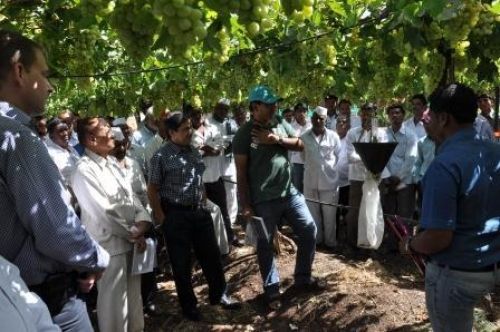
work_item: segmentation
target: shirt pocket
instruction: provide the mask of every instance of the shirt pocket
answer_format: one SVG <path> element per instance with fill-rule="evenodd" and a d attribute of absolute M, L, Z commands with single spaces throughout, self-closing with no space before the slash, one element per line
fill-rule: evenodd
<path fill-rule="evenodd" d="M 334 151 L 334 147 L 325 145 L 321 145 L 319 146 L 319 150 L 321 157 L 325 160 L 331 160 L 335 158 Z"/>

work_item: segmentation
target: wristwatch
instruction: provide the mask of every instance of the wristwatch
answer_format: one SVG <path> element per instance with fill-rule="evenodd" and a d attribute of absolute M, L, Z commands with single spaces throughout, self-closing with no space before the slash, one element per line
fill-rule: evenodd
<path fill-rule="evenodd" d="M 283 142 L 283 137 L 279 136 L 278 135 L 279 139 L 278 137 L 278 143 L 279 145 L 283 145 L 284 141 Z"/>

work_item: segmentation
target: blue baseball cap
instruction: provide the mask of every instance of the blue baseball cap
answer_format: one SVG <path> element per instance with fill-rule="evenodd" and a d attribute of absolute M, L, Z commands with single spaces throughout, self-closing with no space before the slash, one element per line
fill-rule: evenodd
<path fill-rule="evenodd" d="M 282 100 L 282 98 L 274 94 L 274 93 L 269 87 L 262 85 L 257 85 L 251 89 L 248 100 L 250 101 L 248 102 L 257 102 L 255 101 L 261 102 L 267 104 L 273 104 L 277 102 Z"/>

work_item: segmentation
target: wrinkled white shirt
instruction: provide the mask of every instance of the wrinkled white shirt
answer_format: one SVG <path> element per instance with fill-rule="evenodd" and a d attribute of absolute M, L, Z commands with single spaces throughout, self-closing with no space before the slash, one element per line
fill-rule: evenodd
<path fill-rule="evenodd" d="M 395 133 L 391 127 L 386 128 L 387 132 L 387 137 L 389 142 L 396 142 L 398 143 L 387 165 L 387 168 L 391 175 L 399 178 L 404 184 L 411 184 L 413 181 L 412 171 L 415 165 L 417 157 L 417 137 L 409 130 L 403 126 Z"/>
<path fill-rule="evenodd" d="M 51 158 L 54 162 L 59 170 L 63 178 L 66 185 L 68 186 L 69 184 L 71 174 L 75 167 L 77 162 L 80 158 L 78 152 L 70 145 L 68 145 L 68 149 L 65 149 L 58 145 L 49 138 L 46 141 L 47 150 Z"/>
<path fill-rule="evenodd" d="M 298 122 L 294 121 L 291 126 L 294 130 L 297 137 L 301 137 L 304 133 L 312 127 L 311 123 L 309 119 L 306 119 L 306 123 L 302 126 Z M 299 151 L 289 151 L 289 160 L 293 163 L 300 164 L 304 164 L 303 154 Z"/>
<path fill-rule="evenodd" d="M 2 331 L 31 332 L 51 332 L 60 331 L 59 327 L 53 323 L 48 309 L 44 302 L 35 293 L 30 292 L 24 281 L 21 279 L 18 268 L 0 256 L 0 322 Z"/>
<path fill-rule="evenodd" d="M 414 118 L 413 116 L 403 122 L 403 126 L 407 128 L 407 129 L 417 137 L 417 140 L 427 135 L 422 121 L 420 121 L 416 124 L 415 125 Z"/>
<path fill-rule="evenodd" d="M 71 177 L 72 188 L 81 208 L 81 221 L 87 227 L 87 231 L 112 255 L 122 254 L 132 250 L 133 244 L 128 240 L 130 228 L 138 221 L 152 221 L 147 211 L 133 191 L 131 184 L 126 181 L 116 164 L 116 159 L 110 156 L 104 158 L 87 149 L 84 156 L 80 159 Z"/>
<path fill-rule="evenodd" d="M 349 177 L 348 179 L 349 171 L 349 165 L 347 151 L 347 146 L 346 137 L 340 139 L 340 148 L 339 159 L 337 164 L 338 182 L 338 186 L 341 187 L 348 186 L 349 184 Z"/>
<path fill-rule="evenodd" d="M 304 187 L 320 190 L 335 190 L 338 186 L 338 177 L 336 165 L 339 159 L 341 145 L 339 136 L 333 130 L 325 129 L 324 135 L 316 136 L 310 128 L 301 137 L 304 144 L 304 149 L 303 153 L 305 158 L 304 169 Z"/>
<path fill-rule="evenodd" d="M 149 205 L 149 201 L 147 193 L 147 187 L 144 175 L 138 162 L 132 158 L 126 156 L 124 160 L 124 166 L 118 163 L 117 164 L 118 168 L 125 178 L 127 182 L 131 184 L 132 190 L 136 195 L 139 199 L 142 204 L 149 212 L 150 210 Z"/>
<path fill-rule="evenodd" d="M 231 143 L 234 136 L 238 129 L 236 122 L 232 119 L 227 118 L 222 123 L 218 121 L 213 118 L 213 113 L 207 117 L 207 123 L 212 126 L 216 127 L 218 132 L 222 136 L 217 138 L 221 143 L 224 147 L 228 147 Z M 221 170 L 221 175 L 226 176 L 236 176 L 236 168 L 233 153 L 228 153 L 222 152 L 220 156 L 221 160 L 220 164 Z"/>
<path fill-rule="evenodd" d="M 213 148 L 217 148 L 221 150 L 223 145 L 222 136 L 218 130 L 218 128 L 209 124 L 205 123 L 204 126 L 204 132 L 203 134 L 196 130 L 193 133 L 191 143 L 195 148 L 199 150 L 203 157 L 203 161 L 206 167 L 203 176 L 203 183 L 212 183 L 218 181 L 222 175 L 221 158 L 222 150 L 219 155 L 215 156 L 204 156 L 200 148 L 205 145 L 209 145 Z"/>
<path fill-rule="evenodd" d="M 368 172 L 361 159 L 357 152 L 355 150 L 353 144 L 355 142 L 370 142 L 374 134 L 372 134 L 372 130 L 368 131 L 364 130 L 361 126 L 349 130 L 346 136 L 346 147 L 349 165 L 349 181 L 360 181 L 364 182 L 366 178 Z M 384 128 L 378 128 L 375 134 L 378 142 L 387 142 L 387 138 L 386 133 Z M 381 178 L 386 178 L 390 176 L 386 166 L 381 174 Z"/>

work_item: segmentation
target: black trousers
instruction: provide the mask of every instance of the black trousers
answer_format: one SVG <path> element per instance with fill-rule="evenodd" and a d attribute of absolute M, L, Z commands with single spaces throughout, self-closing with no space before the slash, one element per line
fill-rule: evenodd
<path fill-rule="evenodd" d="M 216 182 L 208 183 L 204 183 L 205 188 L 207 197 L 210 200 L 220 208 L 223 219 L 226 232 L 229 244 L 233 242 L 234 238 L 234 234 L 232 228 L 227 206 L 226 192 L 223 180 L 220 177 Z"/>
<path fill-rule="evenodd" d="M 216 240 L 211 215 L 207 210 L 199 209 L 190 211 L 167 206 L 163 209 L 166 211 L 166 218 L 163 227 L 166 239 L 167 248 L 172 268 L 173 275 L 180 304 L 183 311 L 188 312 L 194 309 L 197 304 L 197 300 L 193 290 L 192 279 L 192 268 L 191 253 L 193 248 L 196 257 L 200 264 L 204 275 L 209 287 L 209 299 L 211 304 L 218 304 L 226 289 L 226 284 L 219 249 Z"/>

